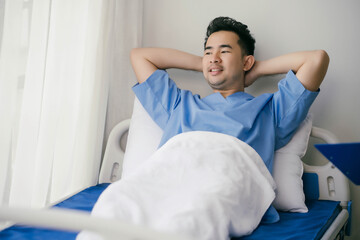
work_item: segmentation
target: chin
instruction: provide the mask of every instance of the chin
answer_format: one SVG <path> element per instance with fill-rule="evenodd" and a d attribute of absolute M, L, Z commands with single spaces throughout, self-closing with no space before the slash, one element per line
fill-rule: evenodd
<path fill-rule="evenodd" d="M 214 82 L 208 81 L 208 83 L 212 89 L 217 90 L 221 90 L 225 87 L 224 86 L 225 81 L 224 80 L 222 81 L 218 81 Z"/>

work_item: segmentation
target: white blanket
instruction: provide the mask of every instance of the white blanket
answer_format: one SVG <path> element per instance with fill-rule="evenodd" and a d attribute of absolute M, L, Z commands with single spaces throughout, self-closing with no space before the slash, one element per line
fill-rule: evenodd
<path fill-rule="evenodd" d="M 219 240 L 226 239 L 230 236 L 237 236 L 250 234 L 260 222 L 263 215 L 275 197 L 275 183 L 259 155 L 250 146 L 234 137 L 218 133 L 208 132 L 188 132 L 176 136 L 171 139 L 135 171 L 119 181 L 112 184 L 101 195 L 93 210 L 92 214 L 99 217 L 114 218 L 128 222 L 145 226 L 161 231 L 175 233 L 195 239 L 202 240 Z M 77 239 L 92 239 L 91 234 L 84 232 L 79 235 Z"/>

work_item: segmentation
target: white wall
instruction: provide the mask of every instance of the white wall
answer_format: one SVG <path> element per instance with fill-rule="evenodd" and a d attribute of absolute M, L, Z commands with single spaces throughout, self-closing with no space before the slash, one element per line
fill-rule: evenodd
<path fill-rule="evenodd" d="M 360 53 L 360 13 L 360 1 L 354 0 L 339 1 L 333 0 L 320 0 L 316 1 L 306 0 L 287 1 L 275 0 L 270 1 L 266 0 L 247 1 L 243 0 L 201 0 L 197 1 L 189 0 L 144 0 L 144 26 L 143 45 L 155 47 L 171 47 L 201 55 L 203 51 L 203 41 L 208 23 L 217 16 L 230 16 L 248 25 L 257 42 L 255 53 L 257 59 L 262 60 L 289 52 L 301 50 L 324 49 L 328 52 L 331 60 L 327 75 L 321 87 L 321 92 L 311 110 L 314 114 L 314 124 L 333 131 L 343 142 L 360 141 L 360 63 L 359 59 Z M 200 73 L 191 73 L 171 69 L 170 73 L 180 87 L 187 88 L 203 96 L 211 92 Z M 279 77 L 273 77 L 260 80 L 246 91 L 256 95 L 266 91 L 276 91 L 276 83 Z M 360 188 L 351 184 L 353 204 L 353 226 L 360 226 Z M 360 231 L 353 227 L 353 235 L 350 239 L 360 239 Z"/>

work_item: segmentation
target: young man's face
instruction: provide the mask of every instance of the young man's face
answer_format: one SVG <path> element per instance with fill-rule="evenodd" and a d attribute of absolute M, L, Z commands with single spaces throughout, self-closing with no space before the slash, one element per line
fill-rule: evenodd
<path fill-rule="evenodd" d="M 227 91 L 231 90 L 242 91 L 244 90 L 244 59 L 241 48 L 238 43 L 239 38 L 236 33 L 228 31 L 219 31 L 210 35 L 206 44 L 202 63 L 203 67 L 203 73 L 205 78 L 214 91 Z"/>

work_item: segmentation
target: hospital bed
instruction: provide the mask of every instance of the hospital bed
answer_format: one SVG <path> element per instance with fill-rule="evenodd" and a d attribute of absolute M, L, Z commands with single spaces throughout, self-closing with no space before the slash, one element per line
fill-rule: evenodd
<path fill-rule="evenodd" d="M 172 240 L 189 239 L 184 237 L 155 231 L 146 227 L 134 225 L 116 220 L 101 219 L 89 215 L 90 211 L 101 193 L 112 183 L 120 179 L 123 168 L 124 151 L 120 144 L 121 139 L 129 132 L 128 140 L 135 133 L 133 129 L 137 124 L 136 119 L 145 117 L 135 109 L 140 109 L 135 99 L 134 112 L 131 120 L 125 120 L 114 127 L 109 137 L 101 168 L 98 185 L 90 187 L 62 201 L 49 209 L 37 210 L 0 207 L 0 220 L 12 221 L 16 224 L 0 232 L 0 239 L 75 239 L 77 232 L 84 229 L 100 233 L 107 239 L 163 239 Z M 313 166 L 303 163 L 304 171 L 302 178 L 304 186 L 305 202 L 309 211 L 305 213 L 297 212 L 280 211 L 280 221 L 273 224 L 260 224 L 256 230 L 249 236 L 243 237 L 233 237 L 233 239 L 341 239 L 350 234 L 351 205 L 348 180 L 340 171 L 329 162 L 321 166 Z M 311 126 L 311 137 L 328 143 L 334 143 L 338 142 L 335 136 L 327 130 Z M 150 139 L 153 130 L 142 128 L 142 132 L 149 131 Z M 127 144 L 127 151 L 133 151 L 134 147 Z M 156 140 L 149 143 L 156 146 Z"/>

